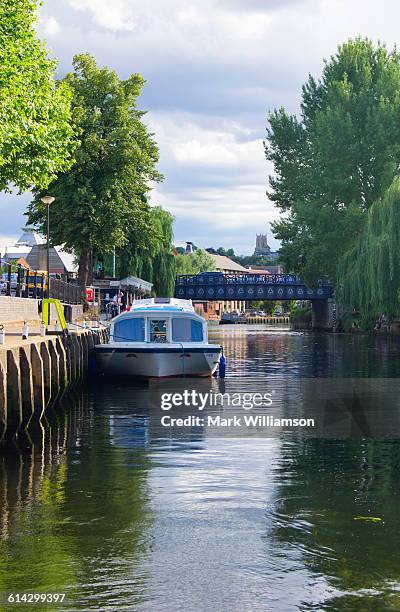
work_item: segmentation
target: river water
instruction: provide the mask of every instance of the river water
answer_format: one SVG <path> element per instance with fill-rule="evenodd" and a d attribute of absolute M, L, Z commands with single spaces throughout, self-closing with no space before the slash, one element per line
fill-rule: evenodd
<path fill-rule="evenodd" d="M 212 339 L 223 343 L 228 360 L 227 380 L 200 383 L 224 392 L 276 393 L 275 414 L 316 416 L 316 429 L 281 427 L 273 431 L 216 431 L 216 427 L 162 428 L 153 390 L 120 382 L 92 382 L 83 389 L 76 389 L 52 409 L 44 426 L 33 431 L 30 439 L 4 449 L 0 461 L 0 589 L 3 601 L 0 610 L 66 610 L 200 612 L 327 610 L 400 610 L 400 433 L 397 381 L 400 374 L 400 340 L 359 335 L 314 335 L 264 328 L 227 326 L 211 330 Z M 62 604 L 15 605 L 5 602 L 10 593 L 66 593 Z"/>

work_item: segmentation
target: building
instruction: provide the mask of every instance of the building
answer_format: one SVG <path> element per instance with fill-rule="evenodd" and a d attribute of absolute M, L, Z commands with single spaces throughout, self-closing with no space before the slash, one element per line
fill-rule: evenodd
<path fill-rule="evenodd" d="M 130 305 L 136 300 L 151 297 L 152 293 L 153 284 L 134 276 L 129 276 L 120 280 L 112 278 L 99 278 L 95 279 L 96 288 L 99 292 L 100 306 L 102 312 L 107 311 L 107 306 L 112 300 L 116 293 L 120 291 L 124 292 L 124 297 L 123 301 L 125 305 Z"/>
<path fill-rule="evenodd" d="M 243 300 L 233 300 L 221 302 L 213 301 L 206 302 L 208 301 L 197 302 L 194 304 L 197 310 L 208 319 L 219 318 L 223 312 L 244 311 L 246 307 L 246 302 Z M 214 271 L 221 272 L 228 274 L 248 273 L 248 270 L 228 257 L 207 251 L 214 264 Z"/>
<path fill-rule="evenodd" d="M 256 244 L 254 252 L 254 256 L 262 256 L 269 257 L 271 254 L 271 250 L 268 244 L 268 239 L 266 234 L 260 234 L 256 236 Z"/>
<path fill-rule="evenodd" d="M 248 273 L 247 269 L 231 259 L 226 256 L 212 253 L 208 253 L 211 258 L 213 259 L 215 270 L 220 272 L 227 273 Z"/>
<path fill-rule="evenodd" d="M 221 272 L 228 274 L 248 273 L 247 269 L 231 259 L 226 256 L 217 254 L 209 253 L 210 257 L 213 259 L 215 268 L 216 271 Z M 246 308 L 246 300 L 232 300 L 230 301 L 223 301 L 222 306 L 221 313 L 225 311 L 225 312 L 229 312 L 236 311 L 244 312 Z"/>
<path fill-rule="evenodd" d="M 0 247 L 0 257 L 3 262 L 20 264 L 33 270 L 47 271 L 47 240 L 29 227 L 25 227 L 22 234 L 15 245 Z M 65 276 L 73 277 L 77 275 L 78 269 L 78 265 L 74 255 L 66 252 L 61 246 L 50 247 L 49 252 L 50 273 Z"/>
<path fill-rule="evenodd" d="M 284 273 L 284 269 L 282 265 L 262 265 L 255 264 L 247 266 L 247 271 L 256 274 L 260 274 L 264 273 L 269 274 L 282 274 Z"/>
<path fill-rule="evenodd" d="M 49 265 L 51 274 L 58 274 L 62 276 L 75 277 L 78 271 L 78 264 L 74 255 L 66 252 L 62 247 L 57 246 L 49 248 Z M 39 244 L 32 247 L 26 260 L 30 268 L 34 270 L 47 270 L 47 249 L 45 244 Z"/>
<path fill-rule="evenodd" d="M 9 263 L 17 263 L 21 259 L 26 261 L 29 254 L 33 246 L 42 244 L 46 241 L 41 236 L 29 228 L 26 227 L 22 229 L 23 233 L 14 245 L 0 247 L 0 256 L 3 261 Z"/>

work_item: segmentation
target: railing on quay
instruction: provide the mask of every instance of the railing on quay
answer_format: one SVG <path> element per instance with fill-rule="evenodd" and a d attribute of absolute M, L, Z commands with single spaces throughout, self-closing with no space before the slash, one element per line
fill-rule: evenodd
<path fill-rule="evenodd" d="M 11 263 L 7 262 L 0 265 L 0 295 L 10 296 L 31 299 L 38 299 L 51 298 L 58 299 L 67 304 L 81 304 L 81 291 L 79 286 L 72 281 L 66 282 L 61 279 L 50 277 L 48 284 L 46 273 L 28 269 L 21 265 L 17 265 L 16 271 L 13 271 L 13 267 Z"/>

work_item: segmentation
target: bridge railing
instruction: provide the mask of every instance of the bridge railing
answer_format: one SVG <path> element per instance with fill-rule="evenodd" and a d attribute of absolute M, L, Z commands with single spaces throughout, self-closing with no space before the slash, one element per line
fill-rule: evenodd
<path fill-rule="evenodd" d="M 245 284 L 284 285 L 302 285 L 304 284 L 299 277 L 293 274 L 257 274 L 237 273 L 239 274 L 216 272 L 202 273 L 194 275 L 178 275 L 176 281 L 176 285 L 228 285 L 237 284 L 241 285 Z M 317 280 L 317 286 L 328 286 L 331 284 L 325 279 Z"/>

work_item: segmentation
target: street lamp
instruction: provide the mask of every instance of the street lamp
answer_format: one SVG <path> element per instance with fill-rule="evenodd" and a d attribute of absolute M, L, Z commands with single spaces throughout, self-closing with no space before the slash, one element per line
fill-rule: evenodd
<path fill-rule="evenodd" d="M 50 218 L 50 214 L 49 212 L 50 206 L 55 200 L 54 196 L 47 195 L 43 197 L 42 196 L 41 200 L 47 207 L 47 297 L 49 297 L 50 279 L 50 266 L 49 245 L 49 240 Z"/>

